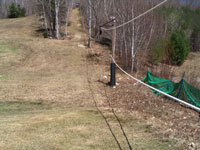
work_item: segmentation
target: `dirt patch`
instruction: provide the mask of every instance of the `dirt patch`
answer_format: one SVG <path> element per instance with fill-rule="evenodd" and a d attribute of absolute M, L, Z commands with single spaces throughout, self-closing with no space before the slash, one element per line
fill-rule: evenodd
<path fill-rule="evenodd" d="M 177 143 L 180 145 L 184 145 L 184 149 L 188 149 L 188 144 L 195 143 L 197 149 L 199 145 L 200 135 L 200 121 L 199 114 L 189 108 L 184 107 L 180 104 L 162 96 L 158 96 L 154 94 L 151 90 L 136 82 L 126 76 L 122 74 L 118 70 L 117 83 L 117 87 L 115 88 L 106 87 L 109 98 L 111 102 L 111 106 L 120 112 L 128 113 L 133 115 L 133 117 L 139 118 L 146 121 L 153 129 L 153 133 L 161 133 L 163 134 L 162 138 L 167 139 L 177 139 Z M 101 83 L 104 84 L 109 82 L 109 72 L 105 72 L 106 79 L 105 77 L 101 77 Z M 142 78 L 141 76 L 137 78 Z"/>
<path fill-rule="evenodd" d="M 112 88 L 107 85 L 110 79 L 110 64 L 111 60 L 107 57 L 110 53 L 109 48 L 103 47 L 98 44 L 93 43 L 93 47 L 88 56 L 88 59 L 94 63 L 94 68 L 99 68 L 93 70 L 97 71 L 99 75 L 97 78 L 100 80 L 96 81 L 100 83 L 106 87 L 106 91 L 110 100 L 112 107 L 119 113 L 131 114 L 135 118 L 141 119 L 145 121 L 150 127 L 153 133 L 160 135 L 161 133 L 161 139 L 168 140 L 172 139 L 176 139 L 175 143 L 179 145 L 183 149 L 192 149 L 191 144 L 194 146 L 193 149 L 199 149 L 200 147 L 199 143 L 200 137 L 200 122 L 199 113 L 188 108 L 174 101 L 163 96 L 158 96 L 154 94 L 151 90 L 137 82 L 134 81 L 122 73 L 117 69 L 117 84 L 116 88 Z M 105 96 L 105 90 L 101 87 L 99 91 L 101 95 Z M 144 76 L 133 74 L 134 77 L 135 75 L 138 79 L 142 79 Z M 101 105 L 105 107 L 108 105 L 105 98 L 105 102 Z M 183 65 L 187 66 L 187 62 Z"/>

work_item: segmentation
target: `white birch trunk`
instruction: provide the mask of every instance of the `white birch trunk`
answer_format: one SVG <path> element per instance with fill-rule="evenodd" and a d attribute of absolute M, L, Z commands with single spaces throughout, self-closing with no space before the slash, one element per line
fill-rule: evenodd
<path fill-rule="evenodd" d="M 65 31 L 65 35 L 68 35 L 68 30 L 69 18 L 70 10 L 67 10 L 66 20 Z"/>
<path fill-rule="evenodd" d="M 135 56 L 135 21 L 133 21 L 132 24 L 132 32 L 131 47 L 131 72 L 135 71 L 134 70 Z M 132 17 L 134 17 L 134 13 L 132 9 Z"/>
<path fill-rule="evenodd" d="M 56 15 L 55 13 L 56 19 L 56 37 L 59 41 L 60 37 L 60 33 L 59 29 L 60 31 L 59 20 L 59 10 L 60 4 L 60 0 L 55 0 L 55 11 Z"/>
<path fill-rule="evenodd" d="M 107 11 L 107 0 L 104 0 L 104 13 L 108 12 Z"/>
<path fill-rule="evenodd" d="M 128 54 L 127 43 L 124 37 L 124 43 L 125 41 L 124 45 L 125 43 L 125 56 L 126 66 L 128 66 Z"/>
<path fill-rule="evenodd" d="M 42 0 L 42 7 L 43 11 L 44 19 L 45 30 L 48 31 L 48 28 L 46 15 L 44 3 L 44 0 Z"/>
<path fill-rule="evenodd" d="M 49 0 L 49 10 L 50 22 L 49 21 L 50 29 L 50 34 L 53 35 L 53 29 L 52 16 L 52 0 Z"/>
<path fill-rule="evenodd" d="M 68 30 L 69 18 L 72 7 L 74 0 L 72 0 L 68 3 L 70 4 L 66 3 L 68 4 L 67 8 L 68 6 L 66 16 L 66 24 L 65 27 L 66 25 L 65 30 L 65 35 L 68 35 Z"/>

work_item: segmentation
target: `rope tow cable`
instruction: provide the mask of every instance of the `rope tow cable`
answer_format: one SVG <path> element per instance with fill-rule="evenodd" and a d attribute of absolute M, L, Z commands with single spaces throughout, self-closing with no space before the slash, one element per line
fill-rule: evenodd
<path fill-rule="evenodd" d="M 130 20 L 122 24 L 115 27 L 107 28 L 100 28 L 103 30 L 107 31 L 119 28 L 124 26 L 136 20 L 145 15 L 149 13 L 155 9 L 159 7 L 168 1 L 170 0 L 164 0 L 164 1 L 158 4 L 145 12 Z"/>
<path fill-rule="evenodd" d="M 111 57 L 113 61 L 120 70 L 128 76 L 134 80 L 152 89 L 153 90 L 154 90 L 172 99 L 182 104 L 186 105 L 186 106 L 191 108 L 199 112 L 200 114 L 200 108 L 186 102 L 170 95 L 153 87 L 149 85 L 134 77 L 125 71 L 116 63 L 115 59 L 111 56 L 109 57 Z"/>

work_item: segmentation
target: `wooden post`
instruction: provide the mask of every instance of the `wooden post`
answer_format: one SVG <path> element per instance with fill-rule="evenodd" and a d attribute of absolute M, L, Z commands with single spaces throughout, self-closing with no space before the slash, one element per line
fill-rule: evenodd
<path fill-rule="evenodd" d="M 179 97 L 180 96 L 183 84 L 183 81 L 185 76 L 185 72 L 184 71 L 182 78 L 179 89 L 177 96 L 178 99 Z"/>
<path fill-rule="evenodd" d="M 112 17 L 113 21 L 113 26 L 114 28 L 112 32 L 112 56 L 115 60 L 115 55 L 116 41 L 116 28 L 115 30 L 116 25 L 116 21 L 115 17 Z"/>

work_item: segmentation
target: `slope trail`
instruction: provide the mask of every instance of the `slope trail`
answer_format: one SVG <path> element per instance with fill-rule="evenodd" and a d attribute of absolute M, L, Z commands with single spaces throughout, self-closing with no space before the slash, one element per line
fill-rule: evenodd
<path fill-rule="evenodd" d="M 105 119 L 101 116 L 94 106 L 94 102 L 92 98 L 91 89 L 100 108 L 103 112 L 123 149 L 129 149 L 120 127 L 108 105 L 103 84 L 98 82 L 100 76 L 103 83 L 108 82 L 108 78 L 104 79 L 101 75 L 109 75 L 109 66 L 105 66 L 110 60 L 104 59 L 98 63 L 87 61 L 87 51 L 85 34 L 80 23 L 81 18 L 78 9 L 74 9 L 71 14 L 69 32 L 69 34 L 65 40 L 44 39 L 39 31 L 41 25 L 38 17 L 33 16 L 15 19 L 1 19 L 0 22 L 0 149 L 9 150 L 34 150 L 32 149 L 43 150 L 55 149 L 64 150 L 68 149 L 73 150 L 83 149 L 85 150 L 104 149 L 115 150 L 119 148 L 105 123 Z M 112 106 L 116 106 L 118 114 L 133 148 L 147 150 L 151 149 L 158 150 L 178 150 L 171 139 L 164 142 L 161 135 L 156 134 L 149 123 L 150 119 L 146 122 L 142 120 L 144 111 L 149 109 L 142 105 L 144 101 L 138 93 L 141 93 L 141 88 L 133 89 L 133 83 L 124 77 L 117 89 L 107 88 L 108 94 L 113 96 Z M 126 102 L 129 107 L 135 104 L 136 108 L 140 108 L 142 112 L 137 112 L 132 115 L 128 113 L 120 113 L 120 108 L 124 109 Z M 99 52 L 106 55 L 110 52 L 98 44 L 94 44 L 95 48 L 95 54 Z M 165 119 L 161 124 L 162 126 L 166 125 Z M 155 113 L 158 114 L 162 113 L 166 115 L 166 111 Z M 146 111 L 148 113 L 153 111 Z"/>
<path fill-rule="evenodd" d="M 33 16 L 25 18 L 6 20 L 0 20 L 0 43 L 4 43 L 9 48 L 14 50 L 3 52 L 0 56 L 0 63 L 4 65 L 0 65 L 0 73 L 2 76 L 6 76 L 6 79 L 0 81 L 0 99 L 30 101 L 37 101 L 64 102 L 70 105 L 83 106 L 93 106 L 93 102 L 91 100 L 90 92 L 88 88 L 86 58 L 86 47 L 84 46 L 85 38 L 80 22 L 81 18 L 77 9 L 72 11 L 71 18 L 71 24 L 69 28 L 69 36 L 65 40 L 45 39 L 41 36 L 41 33 L 36 32 L 40 26 L 38 19 Z"/>

